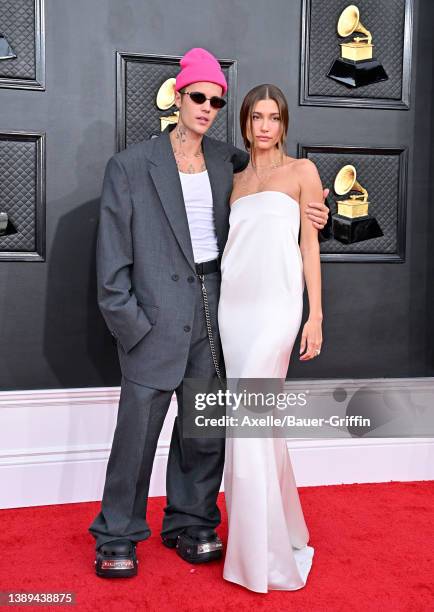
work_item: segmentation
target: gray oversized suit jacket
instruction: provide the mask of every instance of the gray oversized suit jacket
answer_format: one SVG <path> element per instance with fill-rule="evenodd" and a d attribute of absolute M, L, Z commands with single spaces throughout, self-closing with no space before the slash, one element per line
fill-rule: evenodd
<path fill-rule="evenodd" d="M 187 282 L 188 277 L 195 275 L 194 258 L 180 179 L 169 136 L 169 131 L 165 130 L 159 137 L 134 145 L 112 157 L 107 164 L 103 185 L 97 243 L 98 304 L 110 331 L 117 340 L 118 352 L 123 376 L 140 384 L 164 390 L 174 389 L 181 383 L 185 369 L 191 337 L 183 330 L 186 324 L 193 325 L 196 283 Z M 220 255 L 225 247 L 229 226 L 229 199 L 232 188 L 233 173 L 242 170 L 248 163 L 248 154 L 232 145 L 203 136 L 203 151 L 212 189 L 215 224 Z"/>

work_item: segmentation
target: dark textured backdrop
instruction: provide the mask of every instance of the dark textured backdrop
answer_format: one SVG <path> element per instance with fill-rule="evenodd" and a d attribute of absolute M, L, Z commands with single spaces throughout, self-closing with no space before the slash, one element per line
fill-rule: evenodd
<path fill-rule="evenodd" d="M 310 64 L 309 77 L 309 95 L 345 96 L 401 99 L 402 71 L 405 0 L 358 0 L 357 5 L 360 12 L 360 21 L 372 35 L 372 42 L 374 46 L 374 55 L 383 66 L 389 78 L 382 82 L 351 89 L 326 76 L 334 60 L 340 56 L 340 42 L 353 39 L 356 33 L 344 39 L 338 35 L 336 28 L 339 17 L 344 8 L 351 3 L 346 0 L 336 0 L 324 2 L 324 0 L 311 0 Z"/>
<path fill-rule="evenodd" d="M 0 32 L 4 33 L 9 43 L 17 56 L 16 58 L 2 61 L 0 65 L 0 76 L 27 79 L 36 79 L 36 74 L 35 65 L 36 61 L 35 40 L 35 8 L 33 0 L 1 0 L 0 5 Z"/>
<path fill-rule="evenodd" d="M 157 0 L 107 0 L 103 2 L 46 0 L 47 59 L 47 92 L 0 89 L 0 130 L 46 131 L 47 139 L 47 262 L 0 262 L 0 388 L 19 389 L 119 385 L 120 378 L 114 346 L 97 309 L 94 256 L 99 196 L 105 163 L 115 149 L 115 51 L 180 55 L 192 46 L 205 46 L 218 56 L 238 60 L 237 110 L 244 94 L 255 84 L 271 81 L 281 86 L 288 98 L 291 111 L 289 154 L 296 155 L 297 143 L 354 145 L 380 147 L 409 146 L 409 169 L 406 262 L 402 264 L 380 263 L 323 263 L 324 347 L 320 358 L 308 363 L 297 362 L 298 340 L 294 352 L 294 362 L 288 374 L 292 377 L 389 377 L 434 375 L 433 282 L 434 230 L 432 185 L 434 128 L 432 124 L 433 102 L 433 43 L 432 38 L 433 2 L 424 0 L 415 3 L 414 64 L 410 111 L 309 107 L 298 106 L 299 82 L 301 0 L 264 2 L 188 0 L 163 4 Z"/>
<path fill-rule="evenodd" d="M 368 192 L 368 213 L 376 219 L 384 235 L 350 244 L 344 244 L 333 238 L 321 243 L 321 253 L 339 255 L 343 261 L 347 254 L 351 254 L 348 260 L 355 259 L 354 255 L 379 260 L 383 258 L 404 260 L 404 244 L 399 244 L 400 231 L 405 238 L 405 224 L 406 218 L 405 203 L 406 197 L 405 190 L 406 182 L 404 157 L 405 151 L 401 149 L 367 148 L 309 147 L 305 149 L 301 144 L 301 151 L 316 164 L 323 183 L 332 187 L 328 202 L 333 216 L 338 210 L 337 202 L 348 198 L 350 192 L 341 197 L 334 192 L 334 182 L 337 174 L 345 164 L 352 164 L 356 169 L 357 180 Z"/>
<path fill-rule="evenodd" d="M 43 17 L 44 11 L 44 0 L 0 0 L 0 32 L 4 35 L 15 54 L 16 58 L 1 60 L 0 65 L 0 87 L 6 87 L 45 90 L 44 42 L 44 21 Z"/>

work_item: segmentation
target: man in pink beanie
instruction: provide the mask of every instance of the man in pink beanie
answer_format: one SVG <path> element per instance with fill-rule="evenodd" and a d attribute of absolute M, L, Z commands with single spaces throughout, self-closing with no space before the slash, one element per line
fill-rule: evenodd
<path fill-rule="evenodd" d="M 137 575 L 136 544 L 151 535 L 146 513 L 150 478 L 159 436 L 174 392 L 177 396 L 178 412 L 171 438 L 166 476 L 167 500 L 161 535 L 163 543 L 192 564 L 218 559 L 222 553 L 222 543 L 215 531 L 221 520 L 217 499 L 223 473 L 225 438 L 189 438 L 183 436 L 183 416 L 193 414 L 194 407 L 183 401 L 183 379 L 204 379 L 217 382 L 225 375 L 217 321 L 217 311 L 221 281 L 220 261 L 229 231 L 229 199 L 232 189 L 233 173 L 242 171 L 249 162 L 249 155 L 233 145 L 210 138 L 206 134 L 224 105 L 227 83 L 218 61 L 205 49 L 193 48 L 184 55 L 176 82 L 175 102 L 179 109 L 179 122 L 156 138 L 134 145 L 112 157 L 107 164 L 102 194 L 97 246 L 98 303 L 110 331 L 116 339 L 122 375 L 120 402 L 100 512 L 88 530 L 96 539 L 96 573 L 103 577 L 126 577 Z M 320 225 L 324 226 L 327 215 L 318 203 Z"/>

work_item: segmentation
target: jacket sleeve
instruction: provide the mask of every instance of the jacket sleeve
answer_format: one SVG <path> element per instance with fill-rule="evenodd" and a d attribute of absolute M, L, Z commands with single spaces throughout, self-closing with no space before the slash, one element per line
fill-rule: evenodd
<path fill-rule="evenodd" d="M 332 236 L 332 218 L 330 209 L 330 205 L 327 197 L 324 202 L 324 203 L 327 207 L 329 210 L 329 214 L 327 220 L 327 222 L 323 229 L 319 231 L 318 238 L 320 243 L 330 240 Z"/>
<path fill-rule="evenodd" d="M 133 252 L 131 226 L 132 216 L 132 203 L 128 179 L 124 168 L 114 155 L 109 161 L 106 168 L 103 185 L 97 238 L 96 257 L 98 297 L 98 304 L 109 330 L 127 353 L 153 328 L 143 309 L 138 306 L 131 284 L 131 268 L 133 264 Z"/>
<path fill-rule="evenodd" d="M 230 144 L 230 151 L 229 158 L 232 164 L 234 169 L 234 173 L 242 172 L 247 166 L 249 162 L 250 158 L 249 154 L 247 152 L 240 149 Z"/>

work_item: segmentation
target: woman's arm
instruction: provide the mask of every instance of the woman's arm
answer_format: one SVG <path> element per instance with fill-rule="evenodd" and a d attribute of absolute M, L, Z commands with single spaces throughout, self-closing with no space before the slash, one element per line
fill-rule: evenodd
<path fill-rule="evenodd" d="M 312 359 L 317 356 L 322 344 L 322 333 L 321 329 L 323 317 L 321 295 L 321 275 L 320 252 L 318 237 L 318 230 L 314 228 L 306 213 L 309 202 L 322 201 L 323 197 L 323 190 L 321 182 L 316 166 L 310 159 L 299 160 L 300 206 L 301 229 L 300 248 L 303 261 L 303 271 L 307 287 L 309 302 L 309 317 L 304 327 L 301 342 L 300 353 L 304 352 L 307 344 L 307 352 L 299 359 L 304 360 Z"/>

